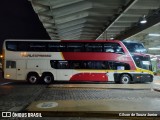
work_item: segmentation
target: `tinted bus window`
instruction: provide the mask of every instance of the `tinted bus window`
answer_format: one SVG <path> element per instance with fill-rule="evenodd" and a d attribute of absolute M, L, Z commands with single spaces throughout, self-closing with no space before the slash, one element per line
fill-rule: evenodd
<path fill-rule="evenodd" d="M 16 62 L 14 61 L 6 61 L 6 68 L 16 68 Z"/>
<path fill-rule="evenodd" d="M 50 63 L 52 68 L 56 68 L 57 70 L 57 61 L 53 60 L 51 60 Z"/>
<path fill-rule="evenodd" d="M 79 61 L 75 60 L 65 61 L 59 60 L 61 61 L 51 60 L 50 63 L 52 68 L 59 69 L 99 69 L 114 70 L 130 70 L 130 65 L 126 63 L 113 61 Z"/>
<path fill-rule="evenodd" d="M 21 51 L 29 51 L 29 42 L 18 42 L 18 49 L 16 50 Z"/>
<path fill-rule="evenodd" d="M 15 41 L 7 41 L 6 44 L 6 48 L 7 50 L 16 51 L 17 49 L 17 42 Z"/>
<path fill-rule="evenodd" d="M 46 51 L 46 43 L 42 42 L 30 42 L 29 45 L 29 51 Z"/>
<path fill-rule="evenodd" d="M 84 50 L 84 44 L 82 43 L 67 43 L 67 51 L 70 52 L 83 52 Z"/>
<path fill-rule="evenodd" d="M 68 61 L 57 61 L 57 69 L 69 69 L 69 66 Z"/>
<path fill-rule="evenodd" d="M 6 45 L 7 50 L 14 51 L 27 51 L 44 52 L 76 52 L 105 52 L 120 53 L 120 54 L 124 53 L 123 49 L 121 47 L 118 43 L 100 43 L 96 42 L 98 43 L 73 43 L 67 42 L 69 43 L 57 42 L 46 42 L 26 41 L 28 42 L 22 41 L 8 41 L 7 40 Z"/>
<path fill-rule="evenodd" d="M 133 58 L 137 66 L 137 67 L 149 70 L 153 70 L 152 69 L 150 58 L 149 56 L 143 56 L 133 55 Z"/>
<path fill-rule="evenodd" d="M 102 52 L 102 44 L 100 43 L 87 43 L 86 42 L 85 47 L 86 52 Z"/>
<path fill-rule="evenodd" d="M 102 51 L 107 52 L 118 53 L 122 53 L 121 54 L 125 52 L 123 51 L 122 47 L 117 43 L 104 43 L 104 50 Z"/>
<path fill-rule="evenodd" d="M 65 43 L 55 42 L 50 43 L 52 42 L 48 43 L 48 51 L 59 52 L 65 52 L 66 50 L 66 44 Z"/>

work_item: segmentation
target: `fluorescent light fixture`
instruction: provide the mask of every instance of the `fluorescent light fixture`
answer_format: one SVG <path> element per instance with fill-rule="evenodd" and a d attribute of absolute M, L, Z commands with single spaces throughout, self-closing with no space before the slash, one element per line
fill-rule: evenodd
<path fill-rule="evenodd" d="M 142 24 L 148 23 L 147 22 L 145 15 L 144 15 L 142 19 L 140 21 L 141 25 Z"/>
<path fill-rule="evenodd" d="M 115 38 L 112 37 L 109 39 L 113 40 Z"/>
<path fill-rule="evenodd" d="M 160 34 L 152 33 L 147 34 L 150 36 L 156 36 L 156 37 L 160 36 Z"/>
<path fill-rule="evenodd" d="M 147 48 L 150 50 L 160 50 L 160 48 Z"/>

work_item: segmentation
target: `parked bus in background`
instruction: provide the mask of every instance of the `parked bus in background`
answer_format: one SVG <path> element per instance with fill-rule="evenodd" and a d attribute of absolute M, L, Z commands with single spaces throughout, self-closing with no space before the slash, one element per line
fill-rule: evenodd
<path fill-rule="evenodd" d="M 123 43 L 127 48 L 130 53 L 142 53 L 147 54 L 147 50 L 142 43 L 138 42 L 130 41 L 123 41 Z"/>
<path fill-rule="evenodd" d="M 40 81 L 48 84 L 54 81 L 91 81 L 102 82 L 113 81 L 116 83 L 120 83 L 125 84 L 137 82 L 153 82 L 153 73 L 149 69 L 145 69 L 134 62 L 134 61 L 128 50 L 122 42 L 114 40 L 110 41 L 106 40 L 97 41 L 91 40 L 64 40 L 60 41 L 42 40 L 5 40 L 3 46 L 3 54 L 4 58 L 3 63 L 4 78 L 7 79 L 22 80 L 26 80 L 31 83 L 34 84 Z M 138 59 L 142 59 L 141 57 Z M 146 62 L 144 59 L 144 63 Z"/>

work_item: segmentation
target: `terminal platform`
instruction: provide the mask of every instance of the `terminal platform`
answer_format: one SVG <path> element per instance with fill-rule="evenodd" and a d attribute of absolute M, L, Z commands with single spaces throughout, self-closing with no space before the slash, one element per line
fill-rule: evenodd
<path fill-rule="evenodd" d="M 144 95 L 143 93 L 147 91 L 149 96 L 153 92 L 153 93 L 159 96 L 157 92 L 151 90 L 151 84 L 96 84 L 55 84 L 47 86 L 47 90 L 51 91 L 45 94 L 48 95 L 48 99 L 43 99 L 43 94 L 40 99 L 29 104 L 25 111 L 30 112 L 41 112 L 48 116 L 72 116 L 79 117 L 77 116 L 86 117 L 108 117 L 108 116 L 116 118 L 120 117 L 120 114 L 124 113 L 121 117 L 130 117 L 126 115 L 128 115 L 132 113 L 142 114 L 146 114 L 150 113 L 151 117 L 155 117 L 154 115 L 160 116 L 160 112 L 158 112 L 160 109 L 160 100 L 158 97 L 153 99 L 148 99 L 147 97 L 143 97 Z M 112 96 L 116 95 L 116 97 Z M 142 116 L 145 117 L 147 116 Z"/>

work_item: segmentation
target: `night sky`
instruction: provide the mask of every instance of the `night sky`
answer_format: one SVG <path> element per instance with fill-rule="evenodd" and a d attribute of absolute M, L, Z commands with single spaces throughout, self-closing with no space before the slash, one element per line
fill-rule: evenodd
<path fill-rule="evenodd" d="M 42 24 L 39 19 L 37 15 L 34 11 L 32 7 L 30 2 L 27 0 L 1 0 L 0 3 L 0 52 L 2 48 L 2 44 L 5 39 L 50 39 L 50 38 Z"/>

